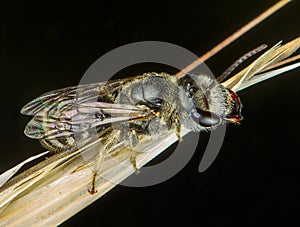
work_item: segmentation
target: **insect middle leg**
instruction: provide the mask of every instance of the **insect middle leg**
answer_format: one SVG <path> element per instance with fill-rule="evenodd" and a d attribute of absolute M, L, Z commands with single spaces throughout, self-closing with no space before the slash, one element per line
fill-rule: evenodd
<path fill-rule="evenodd" d="M 138 170 L 136 161 L 138 153 L 134 148 L 138 143 L 139 139 L 138 138 L 138 134 L 136 130 L 135 129 L 131 129 L 129 133 L 131 134 L 129 134 L 130 150 L 130 161 L 132 165 L 136 172 L 137 174 L 138 172 Z"/>
<path fill-rule="evenodd" d="M 103 150 L 103 146 L 96 158 L 91 181 L 90 189 L 88 190 L 90 194 L 94 194 L 97 193 L 96 186 L 96 178 L 100 175 L 101 169 L 101 167 L 105 158 L 108 157 L 110 152 L 113 151 L 115 145 L 116 145 L 120 142 L 120 138 L 117 131 L 113 131 L 109 133 L 103 138 L 105 138 L 103 142 L 104 144 L 104 148 Z M 122 138 L 122 140 L 127 139 L 128 139 L 129 143 L 129 159 L 132 166 L 136 171 L 138 174 L 138 167 L 137 169 L 136 159 L 139 152 L 134 149 L 134 148 L 138 143 L 139 141 L 138 136 L 139 138 L 138 132 L 134 129 L 130 129 L 127 133 L 126 138 Z"/>

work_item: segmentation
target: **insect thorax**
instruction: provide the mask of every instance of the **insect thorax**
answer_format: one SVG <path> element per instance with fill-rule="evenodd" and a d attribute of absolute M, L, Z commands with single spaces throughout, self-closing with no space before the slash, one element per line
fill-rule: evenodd
<path fill-rule="evenodd" d="M 137 121 L 133 121 L 130 123 L 136 130 L 140 130 L 140 132 L 145 134 L 154 135 L 158 133 L 162 130 L 171 129 L 173 121 L 174 116 L 180 108 L 180 103 L 178 98 L 179 88 L 176 82 L 176 78 L 175 77 L 165 73 L 145 73 L 143 78 L 130 82 L 125 85 L 122 90 L 118 95 L 115 101 L 116 103 L 133 105 L 141 107 L 145 106 L 149 109 L 152 115 L 148 118 L 144 120 Z"/>

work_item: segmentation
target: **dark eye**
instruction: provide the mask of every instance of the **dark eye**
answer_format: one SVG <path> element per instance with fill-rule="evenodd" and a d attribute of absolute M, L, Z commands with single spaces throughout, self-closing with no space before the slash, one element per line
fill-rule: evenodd
<path fill-rule="evenodd" d="M 196 108 L 196 112 L 192 112 L 192 117 L 194 121 L 198 123 L 202 126 L 205 127 L 210 127 L 216 125 L 220 123 L 220 117 L 215 114 L 211 112 L 202 110 L 198 108 Z"/>

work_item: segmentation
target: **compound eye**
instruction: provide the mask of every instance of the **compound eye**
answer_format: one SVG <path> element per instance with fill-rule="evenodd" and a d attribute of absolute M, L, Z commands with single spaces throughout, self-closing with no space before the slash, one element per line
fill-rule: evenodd
<path fill-rule="evenodd" d="M 198 108 L 196 108 L 196 112 L 192 112 L 192 116 L 193 120 L 201 125 L 201 126 L 206 127 L 211 127 L 216 125 L 220 123 L 220 117 L 217 115 L 211 112 L 202 110 Z"/>

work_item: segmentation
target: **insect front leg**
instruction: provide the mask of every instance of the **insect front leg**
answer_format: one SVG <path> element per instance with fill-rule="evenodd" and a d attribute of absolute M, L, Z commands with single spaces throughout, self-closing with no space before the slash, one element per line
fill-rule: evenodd
<path fill-rule="evenodd" d="M 174 130 L 178 139 L 178 142 L 182 142 L 184 140 L 181 137 L 181 123 L 180 118 L 178 113 L 175 109 L 171 108 L 173 109 L 169 110 L 170 114 L 163 117 L 163 119 L 167 124 L 168 131 L 169 130 Z"/>
<path fill-rule="evenodd" d="M 178 142 L 182 142 L 184 140 L 181 137 L 181 124 L 180 119 L 177 112 L 176 113 L 172 115 L 171 120 L 173 122 L 173 126 L 175 130 L 177 138 L 178 138 Z"/>

